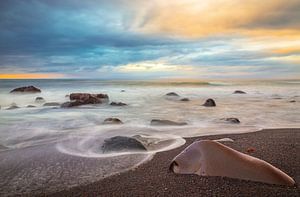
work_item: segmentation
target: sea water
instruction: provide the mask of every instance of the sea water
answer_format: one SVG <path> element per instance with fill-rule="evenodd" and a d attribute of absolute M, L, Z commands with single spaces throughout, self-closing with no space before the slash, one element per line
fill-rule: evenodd
<path fill-rule="evenodd" d="M 105 173 L 99 172 L 103 177 L 136 166 L 150 158 L 156 152 L 169 150 L 180 146 L 185 143 L 184 137 L 191 137 L 215 134 L 237 133 L 250 132 L 268 128 L 285 128 L 300 127 L 300 81 L 229 81 L 187 82 L 145 81 L 112 81 L 90 80 L 52 79 L 54 80 L 0 80 L 0 155 L 8 152 L 21 151 L 29 147 L 39 147 L 51 145 L 55 151 L 61 154 L 90 159 L 95 158 L 129 157 L 135 155 L 140 157 L 132 157 L 128 163 L 122 163 L 121 168 L 114 168 L 109 165 L 105 166 Z M 108 94 L 110 102 L 125 102 L 127 106 L 118 107 L 112 106 L 107 103 L 96 105 L 89 105 L 71 108 L 47 107 L 35 102 L 35 97 L 42 97 L 48 102 L 64 103 L 70 99 L 66 95 L 79 92 L 84 93 L 101 93 Z M 105 139 L 116 136 L 135 136 L 137 135 L 151 141 L 154 146 L 150 147 L 148 153 L 141 153 L 134 151 L 124 151 L 105 154 L 100 149 Z M 14 88 L 28 85 L 33 85 L 41 89 L 42 93 L 32 94 L 14 94 L 8 93 Z M 164 119 L 188 123 L 183 126 L 150 126 L 151 119 Z M 123 121 L 123 125 L 106 125 L 102 122 L 109 117 L 116 117 Z M 215 99 L 217 107 L 206 107 L 201 105 L 209 98 Z M 221 119 L 230 117 L 238 118 L 241 123 L 237 124 L 229 123 Z M 169 97 L 165 95 L 169 92 L 176 92 L 180 97 Z M 6 110 L 13 102 L 20 108 L 12 110 Z M 236 90 L 243 90 L 248 94 L 232 94 Z M 187 102 L 180 101 L 181 98 L 190 98 Z M 27 108 L 28 105 L 34 105 L 36 108 Z M 95 180 L 91 177 L 86 180 Z"/>

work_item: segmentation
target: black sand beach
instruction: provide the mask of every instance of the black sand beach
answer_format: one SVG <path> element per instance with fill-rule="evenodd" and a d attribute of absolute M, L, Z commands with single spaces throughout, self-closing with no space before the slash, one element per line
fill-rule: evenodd
<path fill-rule="evenodd" d="M 103 179 L 103 180 L 86 185 L 78 186 L 51 194 L 43 194 L 47 196 L 300 196 L 299 184 L 300 180 L 300 158 L 299 154 L 300 148 L 300 129 L 274 129 L 272 130 L 264 130 L 252 133 L 225 135 L 207 136 L 187 139 L 187 143 L 182 147 L 169 151 L 156 154 L 151 161 L 142 165 L 135 169 Z M 235 142 L 221 142 L 239 151 L 246 153 L 248 148 L 253 148 L 256 150 L 250 154 L 268 162 L 290 175 L 296 182 L 296 186 L 290 187 L 277 185 L 273 185 L 256 182 L 233 179 L 222 177 L 202 177 L 195 175 L 180 175 L 168 172 L 170 161 L 187 146 L 197 139 L 220 139 L 218 138 L 230 137 Z"/>

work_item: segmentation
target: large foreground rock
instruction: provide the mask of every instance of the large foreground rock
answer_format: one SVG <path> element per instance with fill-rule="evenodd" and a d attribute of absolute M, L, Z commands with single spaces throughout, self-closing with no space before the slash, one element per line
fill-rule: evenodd
<path fill-rule="evenodd" d="M 128 151 L 147 151 L 146 147 L 140 142 L 134 138 L 122 136 L 116 136 L 105 140 L 103 146 L 102 144 L 102 149 L 103 153 L 113 152 Z"/>
<path fill-rule="evenodd" d="M 203 106 L 208 107 L 215 107 L 216 105 L 215 101 L 212 99 L 207 99 L 205 103 L 204 102 Z"/>
<path fill-rule="evenodd" d="M 153 126 L 180 126 L 187 125 L 187 123 L 185 122 L 177 122 L 169 120 L 153 119 L 150 124 Z"/>
<path fill-rule="evenodd" d="M 16 88 L 9 92 L 12 93 L 40 93 L 41 91 L 40 89 L 33 86 L 24 86 L 26 87 L 22 87 Z"/>
<path fill-rule="evenodd" d="M 104 102 L 104 101 L 108 101 L 109 98 L 107 94 L 98 94 L 80 93 L 73 93 L 69 95 L 71 101 L 62 104 L 61 107 L 65 108 L 78 106 L 82 105 L 93 104 L 100 104 Z"/>

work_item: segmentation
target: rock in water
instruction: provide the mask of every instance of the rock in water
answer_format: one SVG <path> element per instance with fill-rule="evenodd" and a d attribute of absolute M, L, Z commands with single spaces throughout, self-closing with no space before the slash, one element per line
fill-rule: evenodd
<path fill-rule="evenodd" d="M 40 103 L 46 102 L 45 101 L 43 97 L 42 97 L 36 97 L 35 102 Z"/>
<path fill-rule="evenodd" d="M 73 93 L 69 95 L 71 102 L 67 102 L 62 104 L 61 107 L 64 108 L 73 107 L 82 105 L 93 104 L 100 104 L 104 101 L 108 100 L 109 99 L 108 95 L 104 94 L 98 94 L 80 93 Z"/>
<path fill-rule="evenodd" d="M 48 102 L 50 103 L 46 103 L 42 106 L 59 106 L 60 104 L 61 103 L 53 102 Z"/>
<path fill-rule="evenodd" d="M 104 120 L 103 124 L 123 124 L 123 123 L 120 119 L 116 118 L 108 118 Z"/>
<path fill-rule="evenodd" d="M 121 102 L 111 102 L 110 105 L 113 106 L 125 106 L 128 104 Z"/>
<path fill-rule="evenodd" d="M 204 102 L 203 106 L 208 107 L 215 107 L 216 105 L 215 101 L 214 100 L 210 98 L 211 99 L 207 99 L 205 103 Z"/>
<path fill-rule="evenodd" d="M 153 126 L 180 126 L 187 125 L 187 123 L 185 122 L 177 122 L 168 120 L 154 119 L 152 119 L 150 124 Z"/>
<path fill-rule="evenodd" d="M 104 144 L 102 145 L 102 149 L 103 153 L 115 152 L 124 151 L 133 151 L 131 150 L 140 151 L 147 151 L 146 147 L 140 142 L 134 138 L 122 136 L 117 136 L 104 140 Z"/>
<path fill-rule="evenodd" d="M 31 105 L 27 105 L 27 108 L 35 108 L 37 106 Z"/>
<path fill-rule="evenodd" d="M 165 95 L 167 96 L 177 96 L 175 97 L 179 96 L 177 93 L 173 92 L 170 92 Z"/>
<path fill-rule="evenodd" d="M 246 94 L 246 92 L 239 90 L 237 90 L 232 93 L 234 94 Z"/>
<path fill-rule="evenodd" d="M 183 98 L 181 99 L 180 100 L 180 101 L 184 101 L 185 102 L 190 101 L 189 98 Z"/>
<path fill-rule="evenodd" d="M 33 86 L 25 86 L 27 87 L 22 87 L 16 88 L 9 92 L 12 93 L 40 93 L 41 91 L 40 89 Z"/>
<path fill-rule="evenodd" d="M 238 124 L 240 123 L 240 120 L 237 118 L 222 118 L 224 119 L 220 119 L 231 123 Z"/>

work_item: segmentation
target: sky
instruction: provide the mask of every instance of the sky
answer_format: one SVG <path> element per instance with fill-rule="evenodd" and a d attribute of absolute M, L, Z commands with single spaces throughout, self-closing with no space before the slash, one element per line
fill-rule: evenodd
<path fill-rule="evenodd" d="M 300 0 L 292 0 L 176 0 L 63 0 L 0 0 L 0 79 L 17 78 L 86 78 L 109 79 L 268 79 L 278 78 L 300 79 Z"/>

